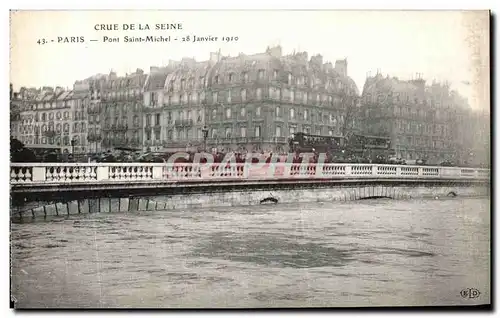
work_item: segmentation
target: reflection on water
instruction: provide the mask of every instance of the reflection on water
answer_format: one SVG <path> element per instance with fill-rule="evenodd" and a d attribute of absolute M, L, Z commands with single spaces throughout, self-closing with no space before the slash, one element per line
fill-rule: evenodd
<path fill-rule="evenodd" d="M 50 222 L 29 222 L 12 225 L 12 293 L 20 307 L 247 307 L 362 306 L 480 304 L 489 303 L 489 201 L 484 199 L 455 199 L 406 201 L 378 200 L 369 201 L 282 205 L 126 214 L 105 214 L 54 219 Z M 478 299 L 463 299 L 459 292 L 465 288 L 477 288 L 482 293 Z"/>

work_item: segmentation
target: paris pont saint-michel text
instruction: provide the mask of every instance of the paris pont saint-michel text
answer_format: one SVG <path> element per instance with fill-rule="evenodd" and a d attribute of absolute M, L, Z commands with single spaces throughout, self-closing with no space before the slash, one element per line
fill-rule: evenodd
<path fill-rule="evenodd" d="M 105 43 L 122 42 L 169 42 L 173 41 L 186 42 L 205 42 L 224 41 L 229 42 L 238 40 L 238 37 L 229 36 L 217 36 L 202 34 L 183 34 L 177 33 L 174 35 L 167 33 L 163 35 L 153 34 L 142 34 L 140 35 L 136 33 L 128 35 L 116 35 L 111 33 L 114 31 L 133 31 L 157 31 L 183 31 L 183 23 L 160 23 L 150 24 L 146 23 L 142 24 L 127 24 L 95 24 L 92 29 L 102 34 L 101 41 Z M 79 43 L 86 42 L 86 38 L 83 36 L 69 36 L 65 37 L 58 37 L 57 42 L 60 43 Z"/>

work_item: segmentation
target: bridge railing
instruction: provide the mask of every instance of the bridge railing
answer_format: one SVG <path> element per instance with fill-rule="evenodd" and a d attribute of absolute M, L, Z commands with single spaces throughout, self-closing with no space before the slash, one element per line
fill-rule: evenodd
<path fill-rule="evenodd" d="M 10 167 L 10 184 L 15 185 L 76 183 L 110 183 L 143 182 L 156 181 L 160 182 L 195 181 L 202 182 L 218 180 L 261 180 L 272 179 L 276 180 L 297 179 L 336 179 L 340 178 L 359 179 L 478 179 L 488 180 L 490 176 L 490 169 L 482 169 L 458 167 L 382 165 L 376 164 L 294 164 L 287 163 L 261 164 L 244 163 L 240 164 L 176 164 L 154 163 L 12 163 Z"/>

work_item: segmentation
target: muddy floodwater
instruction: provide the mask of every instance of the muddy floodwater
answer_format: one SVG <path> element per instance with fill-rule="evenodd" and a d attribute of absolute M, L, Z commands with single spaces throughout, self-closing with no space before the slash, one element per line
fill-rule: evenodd
<path fill-rule="evenodd" d="M 12 293 L 18 308 L 117 307 L 161 307 L 174 308 L 255 307 L 364 306 L 490 304 L 490 208 L 488 199 L 470 199 L 450 198 L 439 200 L 415 200 L 397 201 L 385 199 L 327 203 L 262 205 L 257 207 L 221 208 L 125 214 L 121 213 L 101 214 L 11 224 Z M 460 291 L 471 288 L 480 291 L 479 297 L 463 297 Z"/>

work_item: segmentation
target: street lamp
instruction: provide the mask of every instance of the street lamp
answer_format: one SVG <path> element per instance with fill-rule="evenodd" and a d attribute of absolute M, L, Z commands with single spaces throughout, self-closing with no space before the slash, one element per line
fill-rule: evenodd
<path fill-rule="evenodd" d="M 205 125 L 202 130 L 204 141 L 204 151 L 206 152 L 207 145 L 208 129 Z"/>

